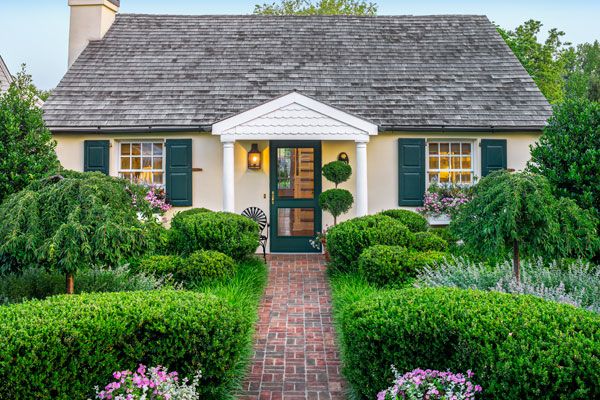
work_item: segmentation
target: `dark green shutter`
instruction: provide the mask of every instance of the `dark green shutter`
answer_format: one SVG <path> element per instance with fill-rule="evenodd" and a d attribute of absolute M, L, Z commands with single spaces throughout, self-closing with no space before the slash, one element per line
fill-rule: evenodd
<path fill-rule="evenodd" d="M 192 139 L 168 139 L 166 142 L 166 192 L 168 200 L 173 206 L 192 206 Z"/>
<path fill-rule="evenodd" d="M 482 139 L 480 144 L 482 157 L 481 162 L 481 170 L 482 178 L 497 170 L 503 170 L 507 169 L 507 140 L 493 139 Z"/>
<path fill-rule="evenodd" d="M 399 139 L 398 143 L 399 177 L 399 206 L 422 206 L 425 189 L 425 139 Z"/>
<path fill-rule="evenodd" d="M 109 150 L 110 144 L 108 140 L 84 140 L 84 172 L 90 172 L 99 171 L 109 176 Z"/>

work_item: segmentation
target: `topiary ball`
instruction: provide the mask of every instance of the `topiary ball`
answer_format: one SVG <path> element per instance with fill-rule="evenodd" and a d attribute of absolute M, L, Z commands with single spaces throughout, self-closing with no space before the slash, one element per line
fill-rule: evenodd
<path fill-rule="evenodd" d="M 414 233 L 419 232 L 424 232 L 428 230 L 429 226 L 427 220 L 421 215 L 415 212 L 409 210 L 399 209 L 393 209 L 389 210 L 383 211 L 380 214 L 388 216 L 397 220 L 401 222 L 406 225 L 409 230 Z"/>
<path fill-rule="evenodd" d="M 330 181 L 337 185 L 348 180 L 352 173 L 352 169 L 350 165 L 342 161 L 334 161 L 326 164 L 322 167 L 322 173 L 325 178 Z"/>
<path fill-rule="evenodd" d="M 191 254 L 184 263 L 179 275 L 185 279 L 189 283 L 204 281 L 224 280 L 233 276 L 236 271 L 236 263 L 232 258 L 218 251 L 206 250 L 201 250 Z"/>
<path fill-rule="evenodd" d="M 330 189 L 323 192 L 319 195 L 319 205 L 321 209 L 332 214 L 335 220 L 338 216 L 348 211 L 352 206 L 354 199 L 352 195 L 348 190 L 335 188 L 337 189 Z"/>

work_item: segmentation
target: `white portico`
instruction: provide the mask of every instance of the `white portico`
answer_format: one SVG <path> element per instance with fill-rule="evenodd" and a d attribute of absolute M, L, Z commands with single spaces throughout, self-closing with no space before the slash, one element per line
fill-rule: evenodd
<path fill-rule="evenodd" d="M 354 141 L 356 145 L 356 167 L 354 172 L 356 179 L 356 215 L 361 216 L 368 214 L 367 153 L 367 144 L 372 136 L 378 134 L 378 127 L 374 124 L 296 92 L 292 92 L 212 125 L 212 134 L 220 136 L 223 148 L 223 210 L 234 213 L 235 195 L 235 176 L 234 143 L 240 141 Z"/>

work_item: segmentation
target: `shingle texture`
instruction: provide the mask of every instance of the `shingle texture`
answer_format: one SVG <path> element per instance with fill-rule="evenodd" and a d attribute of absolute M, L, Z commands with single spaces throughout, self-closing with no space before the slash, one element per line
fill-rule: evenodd
<path fill-rule="evenodd" d="M 550 106 L 486 17 L 458 15 L 440 16 L 389 16 L 367 17 L 335 16 L 180 16 L 121 14 L 102 41 L 91 42 L 66 74 L 45 106 L 45 118 L 50 128 L 181 126 L 206 128 L 214 123 L 294 90 L 379 125 L 380 129 L 458 127 L 477 128 L 490 127 L 541 128 L 550 114 Z"/>

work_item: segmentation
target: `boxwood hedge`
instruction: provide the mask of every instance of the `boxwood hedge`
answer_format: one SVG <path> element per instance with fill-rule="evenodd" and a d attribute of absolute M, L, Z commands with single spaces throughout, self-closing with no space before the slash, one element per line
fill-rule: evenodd
<path fill-rule="evenodd" d="M 187 375 L 197 370 L 202 370 L 202 380 L 199 390 L 203 399 L 222 398 L 234 378 L 236 364 L 245 353 L 251 322 L 248 317 L 225 301 L 214 296 L 186 291 L 160 290 L 161 291 L 59 296 L 40 301 L 32 301 L 16 305 L 0 307 L 0 399 L 84 399 L 92 396 L 94 385 L 102 385 L 109 381 L 113 371 L 134 368 L 140 363 L 148 365 L 162 365 Z"/>
<path fill-rule="evenodd" d="M 408 246 L 413 239 L 413 235 L 406 226 L 397 220 L 384 215 L 371 215 L 367 216 L 351 219 L 341 223 L 329 229 L 327 233 L 327 249 L 331 258 L 331 265 L 339 271 L 356 271 L 358 264 L 358 257 L 365 248 L 378 244 L 389 245 Z"/>
<path fill-rule="evenodd" d="M 566 305 L 548 301 L 530 296 L 445 288 L 382 291 L 345 305 L 338 312 L 338 322 L 341 329 L 344 373 L 355 390 L 364 398 L 375 398 L 378 391 L 388 387 L 392 379 L 390 365 L 394 365 L 399 371 L 409 371 L 417 368 L 459 371 L 474 370 L 477 382 L 484 387 L 483 397 L 489 399 L 585 399 L 600 398 L 600 315 Z"/>
<path fill-rule="evenodd" d="M 401 209 L 391 209 L 380 212 L 380 214 L 388 216 L 393 218 L 406 225 L 409 230 L 414 233 L 427 231 L 429 229 L 429 225 L 426 219 L 421 215 L 415 212 L 409 210 Z"/>

